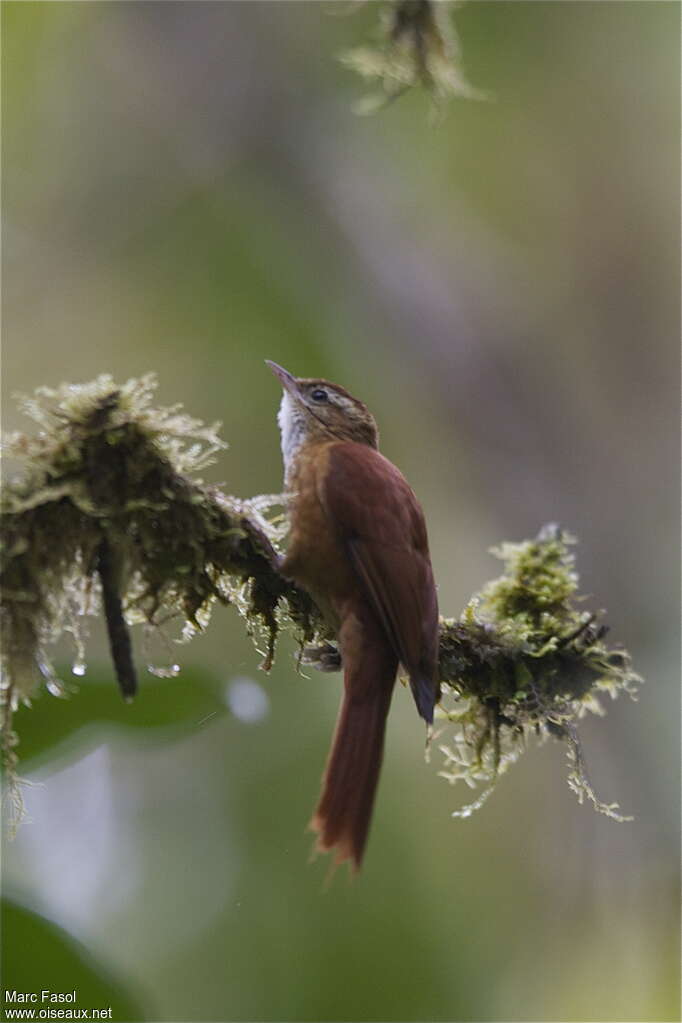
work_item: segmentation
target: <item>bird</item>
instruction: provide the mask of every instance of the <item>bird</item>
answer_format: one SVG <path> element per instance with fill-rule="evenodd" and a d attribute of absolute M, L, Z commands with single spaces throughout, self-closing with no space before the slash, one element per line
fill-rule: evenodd
<path fill-rule="evenodd" d="M 379 452 L 378 426 L 367 406 L 341 386 L 324 379 L 297 378 L 276 363 L 265 360 L 282 385 L 283 393 L 278 415 L 289 518 L 288 543 L 278 570 L 310 595 L 337 638 L 344 677 L 344 692 L 319 797 L 309 828 L 316 833 L 316 851 L 334 853 L 334 866 L 348 861 L 354 873 L 360 869 L 366 846 L 383 755 L 386 722 L 399 665 L 407 675 L 418 713 L 430 728 L 440 693 L 438 677 L 438 604 L 423 510 L 401 471 Z"/>

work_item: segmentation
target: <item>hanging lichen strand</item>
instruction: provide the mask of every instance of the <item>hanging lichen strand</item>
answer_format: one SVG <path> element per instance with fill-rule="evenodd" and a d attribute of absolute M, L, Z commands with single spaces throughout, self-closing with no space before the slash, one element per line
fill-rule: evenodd
<path fill-rule="evenodd" d="M 414 87 L 421 86 L 438 108 L 449 98 L 486 99 L 487 95 L 469 84 L 463 70 L 459 43 L 450 11 L 452 5 L 440 0 L 392 0 L 381 5 L 379 22 L 372 42 L 352 49 L 341 55 L 341 63 L 379 87 L 377 91 L 362 98 L 355 106 L 356 112 L 362 114 L 373 113 Z"/>
<path fill-rule="evenodd" d="M 128 626 L 138 623 L 156 630 L 178 622 L 181 643 L 207 627 L 215 603 L 234 604 L 257 644 L 264 645 L 264 669 L 271 667 L 277 633 L 283 628 L 295 635 L 304 663 L 326 669 L 340 666 L 335 642 L 310 598 L 277 573 L 278 555 L 287 530 L 278 495 L 241 501 L 203 483 L 196 475 L 225 445 L 212 428 L 184 414 L 180 407 L 152 408 L 153 375 L 118 386 L 106 375 L 88 384 L 40 390 L 22 406 L 41 428 L 37 435 L 16 434 L 6 439 L 5 453 L 24 462 L 23 476 L 3 489 L 0 623 L 2 632 L 2 744 L 11 797 L 20 813 L 19 790 L 13 785 L 17 760 L 11 712 L 42 684 L 55 695 L 65 692 L 51 661 L 50 647 L 66 632 L 75 642 L 74 675 L 85 675 L 86 617 L 102 612 L 106 618 L 115 676 L 125 698 L 133 698 L 138 679 Z M 575 723 L 587 711 L 598 711 L 597 693 L 634 692 L 639 681 L 624 650 L 608 649 L 595 615 L 576 610 L 577 577 L 567 534 L 547 526 L 534 541 L 504 545 L 496 552 L 505 563 L 505 574 L 485 587 L 459 618 L 441 620 L 440 673 L 445 692 L 440 715 L 451 731 L 437 740 L 446 758 L 442 776 L 485 787 L 477 802 L 456 813 L 464 817 L 487 797 L 498 774 L 519 756 L 530 733 L 566 741 L 570 762 L 569 783 L 581 800 L 587 795 L 598 810 L 623 819 L 595 798 L 584 769 Z M 149 670 L 162 675 L 177 672 L 177 665 Z"/>

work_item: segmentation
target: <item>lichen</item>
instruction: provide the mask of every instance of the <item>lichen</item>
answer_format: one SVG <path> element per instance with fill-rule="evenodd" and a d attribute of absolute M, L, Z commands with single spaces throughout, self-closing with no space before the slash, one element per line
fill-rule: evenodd
<path fill-rule="evenodd" d="M 372 113 L 415 86 L 422 86 L 437 105 L 452 97 L 483 99 L 486 95 L 471 86 L 463 73 L 459 46 L 453 23 L 447 10 L 448 4 L 431 0 L 393 0 L 382 7 L 376 41 L 371 45 L 360 46 L 341 55 L 341 62 L 364 78 L 380 84 L 380 91 L 366 96 L 355 105 L 356 112 L 363 114 Z"/>
<path fill-rule="evenodd" d="M 318 616 L 310 601 L 277 573 L 277 552 L 258 519 L 246 513 L 248 505 L 203 484 L 197 475 L 225 445 L 218 437 L 216 424 L 209 427 L 183 413 L 180 406 L 160 408 L 151 405 L 156 380 L 153 374 L 118 387 L 106 374 L 91 383 L 39 389 L 33 397 L 21 399 L 22 408 L 42 427 L 37 435 L 15 434 L 6 439 L 5 453 L 24 464 L 23 476 L 4 487 L 2 502 L 1 605 L 0 609 L 4 766 L 11 779 L 17 762 L 11 712 L 42 683 L 55 695 L 66 691 L 50 660 L 50 648 L 67 631 L 75 640 L 74 674 L 84 674 L 84 617 L 102 612 L 103 579 L 120 605 L 121 621 L 112 621 L 112 609 L 104 600 L 113 659 L 122 691 L 130 697 L 136 682 L 126 676 L 125 630 L 135 622 L 157 628 L 173 619 L 180 620 L 184 640 L 207 627 L 215 604 L 234 604 L 255 636 L 265 640 L 265 667 L 271 665 L 278 630 L 286 623 L 302 644 L 315 638 Z"/>
<path fill-rule="evenodd" d="M 184 414 L 179 406 L 164 408 L 152 404 L 156 379 L 152 375 L 117 386 L 108 375 L 83 385 L 65 385 L 22 399 L 23 408 L 41 427 L 36 435 L 14 434 L 5 443 L 5 452 L 23 462 L 23 475 L 5 486 L 2 497 L 2 548 L 0 560 L 1 700 L 1 743 L 10 803 L 17 817 L 22 812 L 12 711 L 42 684 L 56 697 L 76 690 L 58 679 L 51 661 L 51 647 L 66 633 L 74 643 L 73 675 L 84 675 L 88 616 L 105 615 L 115 676 L 125 698 L 133 697 L 138 682 L 129 626 L 140 624 L 170 646 L 165 628 L 175 621 L 181 642 L 206 629 L 217 604 L 232 604 L 241 615 L 263 658 L 263 668 L 271 668 L 279 632 L 286 629 L 298 642 L 300 662 L 328 672 L 342 667 L 336 640 L 311 598 L 278 573 L 278 565 L 288 526 L 282 494 L 240 500 L 202 482 L 198 474 L 224 446 L 216 429 Z M 569 783 L 581 801 L 587 797 L 599 811 L 621 820 L 615 806 L 598 801 L 586 773 L 575 723 L 588 711 L 599 712 L 598 693 L 635 692 L 638 681 L 625 651 L 605 645 L 606 627 L 576 606 L 577 577 L 568 534 L 547 526 L 534 541 L 503 545 L 495 552 L 505 563 L 505 572 L 470 601 L 460 618 L 440 621 L 440 672 L 444 693 L 439 714 L 452 730 L 448 741 L 441 739 L 444 778 L 485 788 L 473 804 L 455 813 L 464 817 L 486 800 L 498 776 L 519 757 L 530 734 L 564 740 L 570 760 Z M 172 651 L 169 666 L 149 666 L 152 673 L 164 676 L 178 673 Z"/>
<path fill-rule="evenodd" d="M 588 778 L 576 725 L 586 712 L 603 713 L 597 694 L 607 691 L 614 699 L 622 690 L 634 698 L 641 679 L 633 670 L 626 650 L 606 646 L 607 626 L 598 623 L 598 615 L 577 609 L 578 578 L 570 546 L 575 539 L 554 525 L 548 525 L 533 540 L 515 544 L 505 543 L 491 551 L 505 563 L 505 572 L 470 601 L 460 619 L 442 621 L 440 672 L 445 690 L 439 717 L 455 726 L 449 740 L 439 747 L 445 759 L 440 775 L 453 784 L 461 780 L 473 788 L 483 783 L 485 791 L 472 803 L 455 812 L 453 816 L 468 816 L 486 800 L 500 775 L 519 757 L 532 734 L 542 740 L 550 736 L 566 742 L 570 767 L 568 781 L 581 803 L 586 796 L 598 811 L 618 820 L 630 819 L 617 814 L 617 804 L 606 804 L 598 800 Z"/>

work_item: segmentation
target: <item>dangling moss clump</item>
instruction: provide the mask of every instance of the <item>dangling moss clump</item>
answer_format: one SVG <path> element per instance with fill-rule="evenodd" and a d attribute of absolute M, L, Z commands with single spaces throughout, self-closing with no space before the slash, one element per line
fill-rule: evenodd
<path fill-rule="evenodd" d="M 450 98 L 486 99 L 486 95 L 469 84 L 462 70 L 459 44 L 448 8 L 448 4 L 431 0 L 393 0 L 382 7 L 375 44 L 355 48 L 341 55 L 341 62 L 364 78 L 379 84 L 380 91 L 365 97 L 356 104 L 356 113 L 371 114 L 415 86 L 422 86 L 437 106 Z"/>
<path fill-rule="evenodd" d="M 569 547 L 575 539 L 550 524 L 533 541 L 503 544 L 492 552 L 505 563 L 505 572 L 472 599 L 459 621 L 445 620 L 441 633 L 441 677 L 448 685 L 441 716 L 456 726 L 450 743 L 440 747 L 446 761 L 440 774 L 452 783 L 462 779 L 473 787 L 483 781 L 486 790 L 474 803 L 454 813 L 466 817 L 489 797 L 497 777 L 524 751 L 528 735 L 549 736 L 566 741 L 570 766 L 568 781 L 581 802 L 586 796 L 598 811 L 619 820 L 629 819 L 617 814 L 617 804 L 604 804 L 596 797 L 587 776 L 575 723 L 587 712 L 603 713 L 597 694 L 607 691 L 613 699 L 622 690 L 634 698 L 641 679 L 633 670 L 626 650 L 609 648 L 604 641 L 607 630 L 594 613 L 577 610 L 578 577 Z"/>

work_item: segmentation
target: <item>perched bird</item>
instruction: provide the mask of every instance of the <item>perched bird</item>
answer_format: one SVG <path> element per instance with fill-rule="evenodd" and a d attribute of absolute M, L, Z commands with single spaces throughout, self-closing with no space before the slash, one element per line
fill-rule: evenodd
<path fill-rule="evenodd" d="M 430 726 L 440 693 L 437 677 L 438 643 L 438 609 L 423 512 L 414 494 L 399 470 L 378 451 L 378 429 L 367 407 L 340 386 L 321 379 L 300 379 L 268 360 L 284 391 L 278 416 L 290 513 L 290 531 L 287 551 L 279 570 L 309 593 L 338 637 L 344 676 L 344 696 L 322 784 L 322 792 L 311 822 L 319 851 L 335 851 L 337 864 L 348 859 L 359 870 L 366 844 L 383 751 L 386 720 L 399 663 L 407 674 L 419 714 Z"/>

